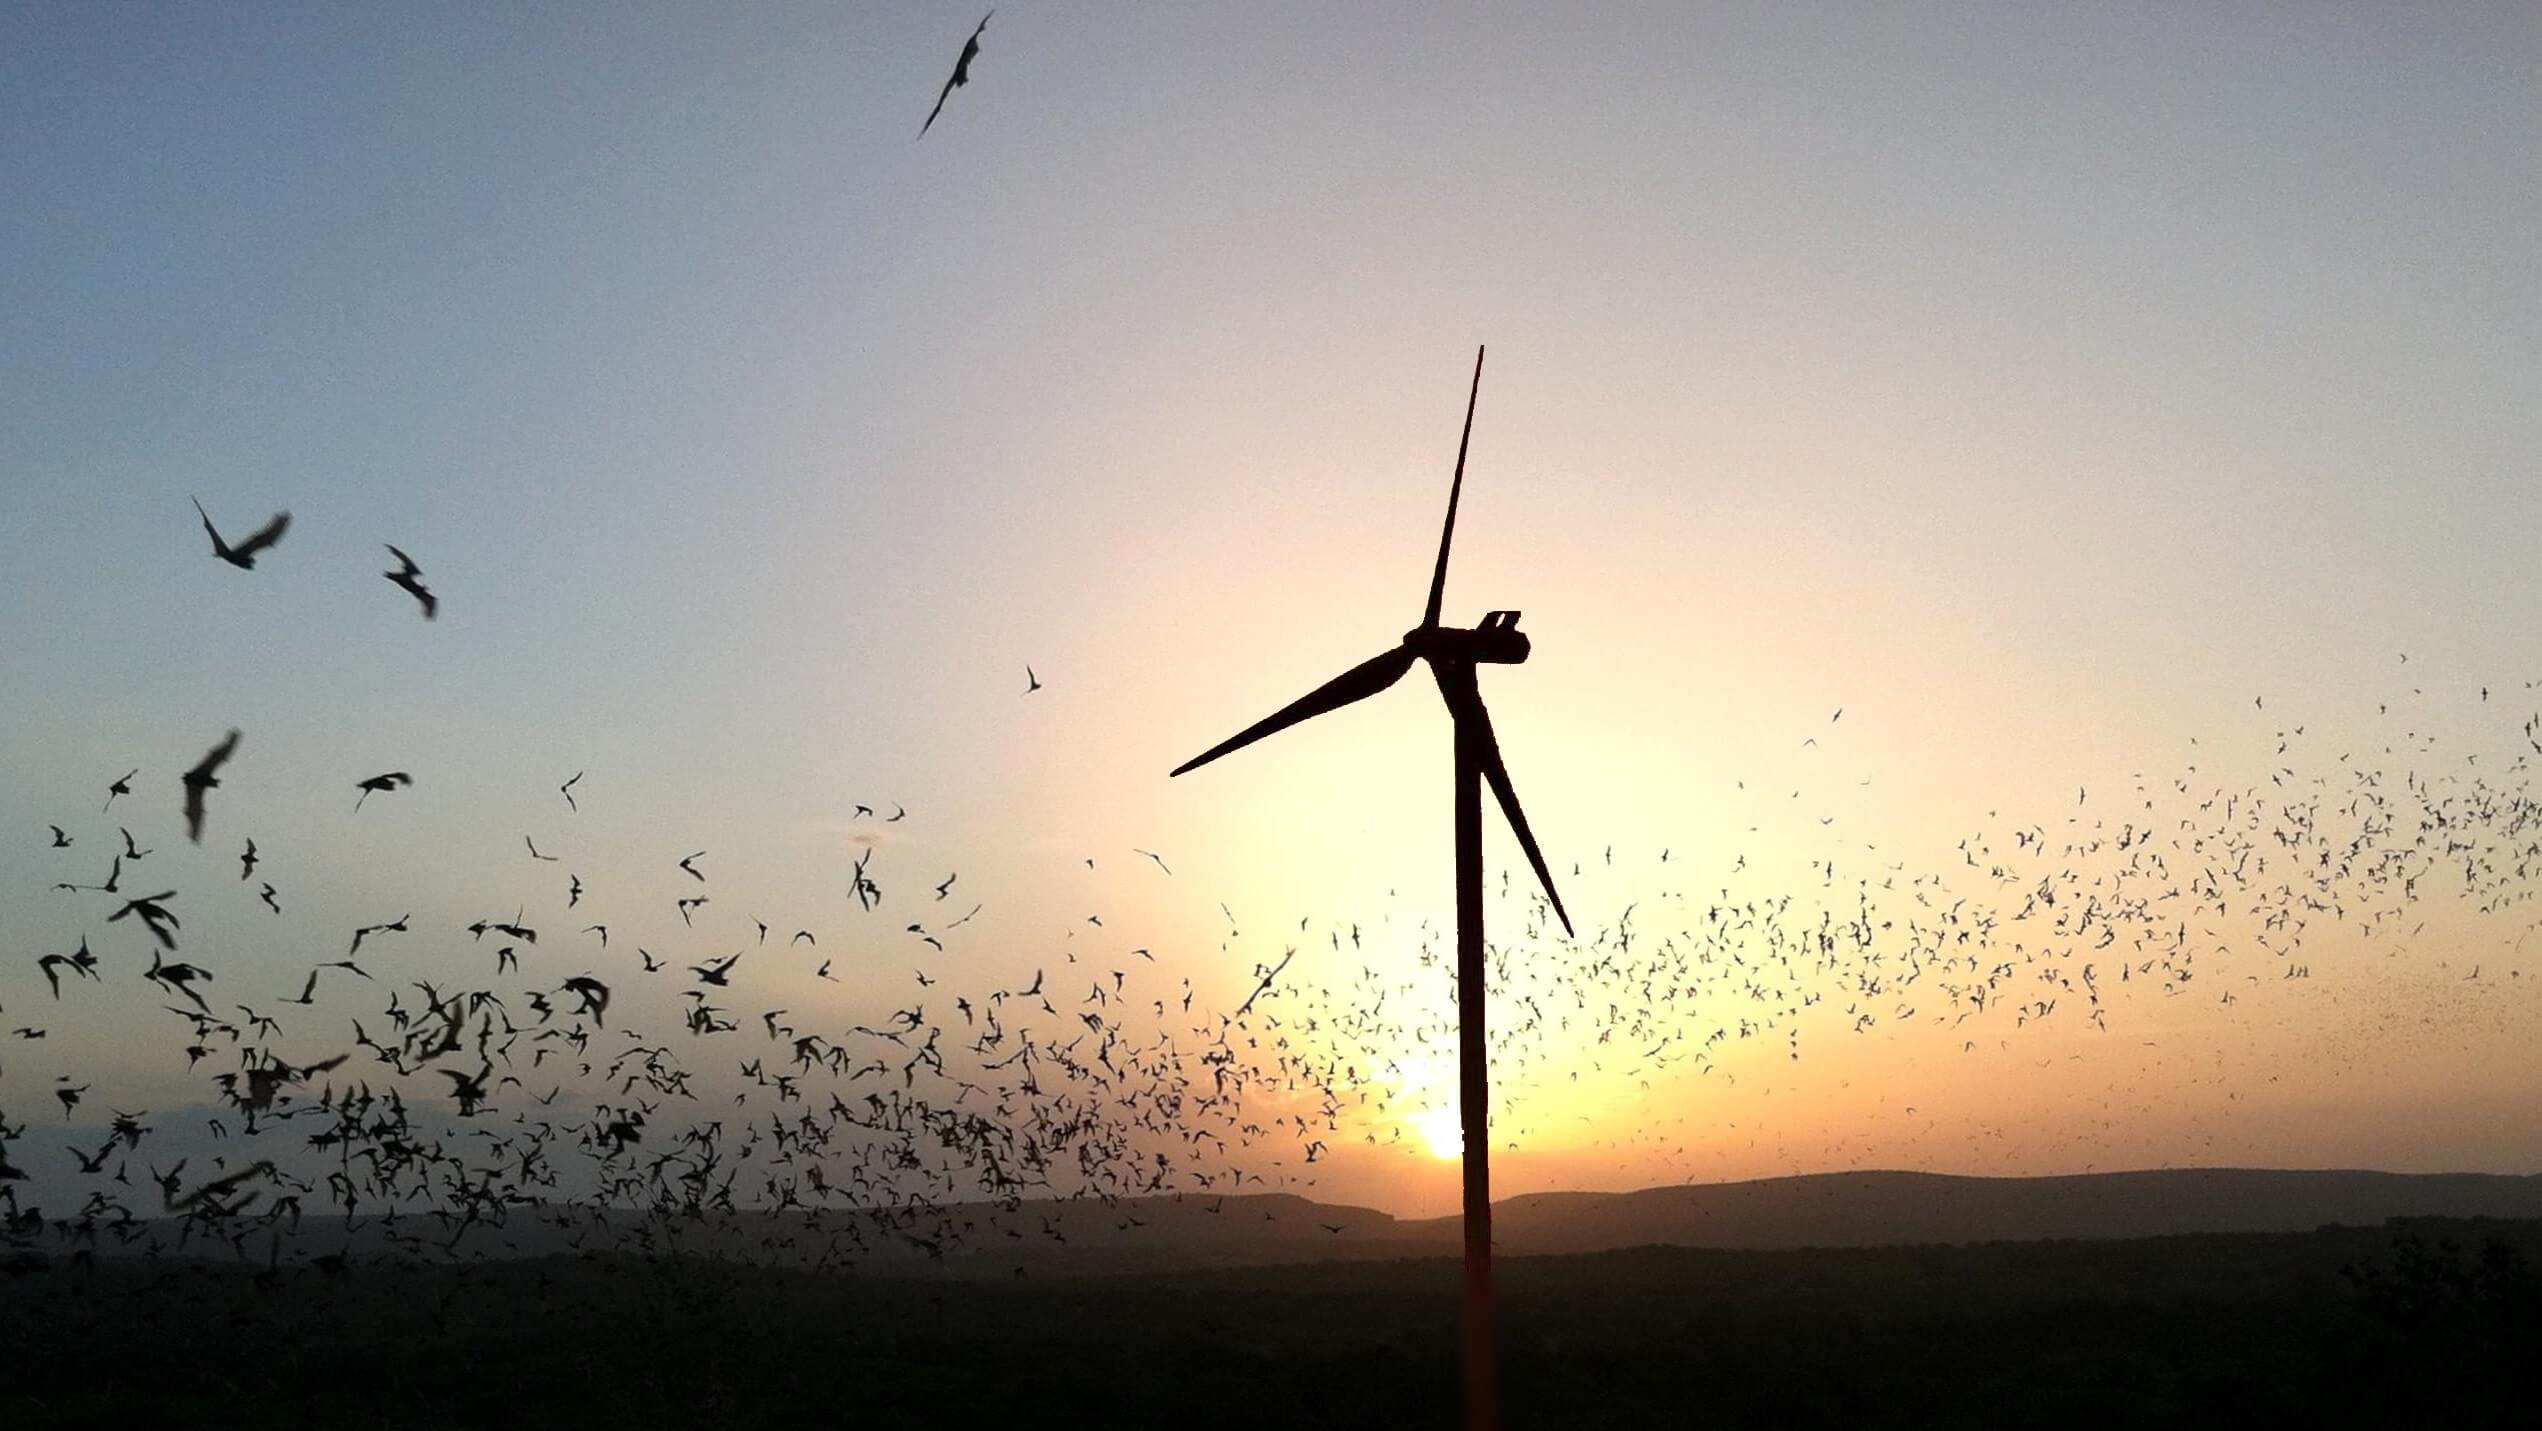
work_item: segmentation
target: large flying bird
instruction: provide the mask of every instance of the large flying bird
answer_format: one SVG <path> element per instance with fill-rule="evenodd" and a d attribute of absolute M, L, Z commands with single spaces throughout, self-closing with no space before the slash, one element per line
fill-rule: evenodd
<path fill-rule="evenodd" d="M 371 793 L 378 793 L 396 790 L 412 784 L 412 775 L 402 771 L 391 771 L 357 782 L 357 787 L 362 793 L 357 797 L 356 812 Z"/>
<path fill-rule="evenodd" d="M 952 90 L 968 83 L 970 65 L 980 52 L 979 38 L 989 20 L 995 13 L 994 8 L 982 20 L 962 48 L 955 67 L 924 124 L 919 137 L 923 137 L 941 111 Z"/>
<path fill-rule="evenodd" d="M 197 498 L 194 502 L 203 525 L 213 544 L 215 557 L 243 570 L 253 570 L 256 556 L 279 541 L 291 521 L 289 511 L 278 512 L 261 528 L 234 547 L 227 543 L 210 521 Z"/>
<path fill-rule="evenodd" d="M 420 569 L 413 559 L 393 544 L 384 544 L 400 564 L 399 569 L 382 573 L 385 578 L 408 592 L 419 602 L 426 620 L 433 619 L 437 613 L 438 599 L 420 580 Z"/>
<path fill-rule="evenodd" d="M 220 785 L 216 772 L 234 755 L 241 733 L 233 728 L 222 741 L 214 747 L 193 767 L 184 773 L 182 780 L 185 791 L 184 811 L 190 841 L 199 843 L 204 817 L 204 792 Z"/>

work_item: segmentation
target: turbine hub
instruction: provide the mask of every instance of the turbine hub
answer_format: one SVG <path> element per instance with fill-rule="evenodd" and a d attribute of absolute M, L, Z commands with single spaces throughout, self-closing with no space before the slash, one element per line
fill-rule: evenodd
<path fill-rule="evenodd" d="M 1517 664 L 1526 661 L 1532 648 L 1528 637 L 1517 629 L 1521 612 L 1510 610 L 1490 611 L 1477 628 L 1417 627 L 1405 634 L 1402 645 L 1425 659 L 1461 661 L 1478 664 Z"/>

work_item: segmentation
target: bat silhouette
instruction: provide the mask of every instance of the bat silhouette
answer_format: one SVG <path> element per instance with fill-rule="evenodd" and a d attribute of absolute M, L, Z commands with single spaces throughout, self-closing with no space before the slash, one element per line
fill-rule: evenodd
<path fill-rule="evenodd" d="M 191 499 L 196 507 L 203 526 L 212 541 L 215 557 L 243 570 L 252 570 L 258 555 L 278 542 L 287 529 L 291 519 L 288 511 L 278 512 L 261 528 L 234 547 L 227 543 L 210 521 L 198 499 Z"/>
<path fill-rule="evenodd" d="M 968 84 L 970 65 L 980 52 L 979 38 L 989 20 L 995 13 L 994 8 L 982 20 L 966 41 L 951 75 L 940 92 L 939 97 L 922 127 L 919 138 L 923 137 L 941 111 L 952 90 Z"/>
<path fill-rule="evenodd" d="M 402 788 L 412 784 L 412 775 L 401 771 L 385 773 L 357 782 L 357 787 L 362 793 L 357 799 L 357 813 L 369 793 L 390 791 Z"/>
<path fill-rule="evenodd" d="M 240 739 L 240 732 L 233 728 L 222 741 L 214 747 L 193 767 L 184 773 L 182 780 L 185 791 L 184 811 L 190 841 L 199 844 L 204 817 L 204 793 L 219 786 L 217 772 L 233 755 Z"/>
<path fill-rule="evenodd" d="M 420 569 L 413 559 L 393 544 L 384 544 L 386 548 L 400 564 L 400 569 L 382 573 L 385 578 L 408 592 L 421 604 L 425 618 L 429 621 L 437 615 L 438 598 L 420 582 Z"/>

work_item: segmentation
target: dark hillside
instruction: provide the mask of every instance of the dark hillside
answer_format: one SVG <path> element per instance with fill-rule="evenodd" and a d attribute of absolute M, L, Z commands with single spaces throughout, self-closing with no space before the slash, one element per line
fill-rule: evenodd
<path fill-rule="evenodd" d="M 345 1272 L 169 1261 L 24 1264 L 0 1281 L 0 1426 L 742 1427 L 1048 1424 L 1128 1426 L 1444 1426 L 1453 1423 L 1455 1263 L 1444 1260 L 1310 1264 L 1136 1277 L 915 1282 L 689 1260 L 529 1258 L 470 1266 L 358 1265 Z M 2524 1424 L 2526 1359 L 2542 1328 L 2542 1222 L 2430 1222 L 2289 1234 L 1766 1252 L 1653 1248 L 1507 1261 L 1503 1280 L 1512 1425 L 1762 1427 Z"/>

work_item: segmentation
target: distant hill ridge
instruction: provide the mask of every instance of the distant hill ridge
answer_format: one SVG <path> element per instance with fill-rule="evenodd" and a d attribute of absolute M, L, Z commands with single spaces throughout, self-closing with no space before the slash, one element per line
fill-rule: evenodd
<path fill-rule="evenodd" d="M 1751 1250 L 2139 1238 L 2205 1233 L 2307 1232 L 2329 1223 L 2371 1227 L 2399 1217 L 2542 1219 L 2542 1175 L 2408 1174 L 2354 1170 L 2169 1169 L 2038 1177 L 1984 1177 L 1896 1171 L 1831 1173 L 1628 1191 L 1529 1193 L 1495 1203 L 1494 1243 L 1503 1256 L 1592 1253 L 1650 1246 Z M 1459 1218 L 1400 1219 L 1380 1211 L 1276 1193 L 1026 1202 L 1015 1208 L 960 1203 L 921 1213 L 819 1213 L 821 1229 L 863 1224 L 856 1269 L 898 1276 L 1106 1275 L 1344 1261 L 1456 1257 L 1460 1244 Z M 808 1263 L 831 1238 L 805 1228 L 806 1214 L 728 1213 L 700 1220 L 613 1212 L 595 1229 L 587 1212 L 572 1219 L 583 1235 L 527 1211 L 469 1229 L 460 1245 L 468 1256 L 505 1257 L 630 1250 L 631 1245 Z M 309 1217 L 290 1241 L 293 1254 L 387 1255 L 396 1228 L 417 1248 L 439 1241 L 448 1230 L 411 1213 L 391 1225 L 365 1217 L 349 1235 L 340 1217 Z M 157 1221 L 139 1244 L 100 1242 L 106 1255 L 177 1250 L 175 1224 Z"/>
<path fill-rule="evenodd" d="M 1756 1249 L 2149 1237 L 2190 1233 L 2307 1231 L 2327 1223 L 2372 1225 L 2405 1216 L 2542 1218 L 2542 1175 L 2408 1174 L 2358 1170 L 2171 1169 L 2036 1177 L 1981 1177 L 1898 1171 L 1817 1174 L 1727 1183 L 1660 1187 L 1625 1193 L 1544 1193 L 1514 1197 L 1495 1205 L 1495 1241 L 1508 1253 L 1571 1253 L 1653 1244 Z M 1453 1238 L 1456 1218 L 1405 1227 L 1435 1226 Z"/>

